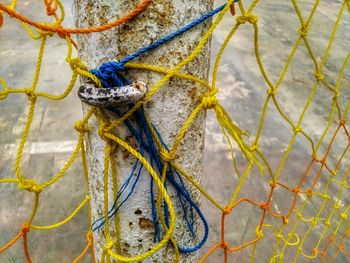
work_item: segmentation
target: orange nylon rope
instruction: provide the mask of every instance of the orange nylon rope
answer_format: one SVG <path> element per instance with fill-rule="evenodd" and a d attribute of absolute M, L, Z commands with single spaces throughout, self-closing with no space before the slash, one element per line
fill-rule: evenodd
<path fill-rule="evenodd" d="M 0 4 L 0 10 L 17 19 L 25 23 L 35 27 L 44 31 L 54 32 L 62 35 L 77 34 L 86 34 L 95 32 L 99 32 L 107 30 L 127 22 L 139 14 L 146 9 L 148 5 L 153 1 L 151 0 L 144 0 L 142 3 L 128 14 L 110 23 L 103 25 L 95 27 L 83 28 L 67 28 L 58 26 L 54 26 L 46 25 L 39 23 L 24 16 L 7 6 Z M 49 3 L 52 1 L 46 1 Z"/>

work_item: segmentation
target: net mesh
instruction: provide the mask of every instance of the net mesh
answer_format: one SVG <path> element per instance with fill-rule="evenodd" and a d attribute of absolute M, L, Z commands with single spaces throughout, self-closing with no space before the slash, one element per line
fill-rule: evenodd
<path fill-rule="evenodd" d="M 317 260 L 328 262 L 349 259 L 350 255 L 347 251 L 350 230 L 348 216 L 350 205 L 346 193 L 349 188 L 348 150 L 350 146 L 350 132 L 347 125 L 347 118 L 350 107 L 347 87 L 343 84 L 349 79 L 347 67 L 350 56 L 350 52 L 346 49 L 346 55 L 337 58 L 342 64 L 336 76 L 331 74 L 325 65 L 330 55 L 339 26 L 350 15 L 350 0 L 339 1 L 339 9 L 329 14 L 334 17 L 325 52 L 321 56 L 317 56 L 309 33 L 314 16 L 321 2 L 316 0 L 309 11 L 302 12 L 297 1 L 292 1 L 293 12 L 297 15 L 300 25 L 296 40 L 280 73 L 274 82 L 265 67 L 261 53 L 259 39 L 259 17 L 255 15 L 255 9 L 264 4 L 256 0 L 248 4 L 244 1 L 235 4 L 237 12 L 236 22 L 222 43 L 214 63 L 212 82 L 208 83 L 195 77 L 179 73 L 180 69 L 196 57 L 221 21 L 226 12 L 232 11 L 233 1 L 229 1 L 192 53 L 173 69 L 165 69 L 152 65 L 129 63 L 125 67 L 157 72 L 164 75 L 161 81 L 151 88 L 145 98 L 119 119 L 111 123 L 102 112 L 92 108 L 75 126 L 79 136 L 75 149 L 60 171 L 48 181 L 39 183 L 21 168 L 24 147 L 31 129 L 38 100 L 42 98 L 63 101 L 72 90 L 79 75 L 90 78 L 98 85 L 99 81 L 78 58 L 72 57 L 72 50 L 76 45 L 71 36 L 80 30 L 66 30 L 60 25 L 64 20 L 63 4 L 57 0 L 45 1 L 47 15 L 54 18 L 55 22 L 51 24 L 34 23 L 16 11 L 16 0 L 9 5 L 0 4 L 0 24 L 3 24 L 3 16 L 5 12 L 22 23 L 23 27 L 32 38 L 40 43 L 37 62 L 31 87 L 25 88 L 9 87 L 3 77 L 0 81 L 3 89 L 0 93 L 0 99 L 5 100 L 12 94 L 19 96 L 26 95 L 30 106 L 26 115 L 26 121 L 14 164 L 15 176 L 7 178 L 1 177 L 0 184 L 16 184 L 19 190 L 33 193 L 34 206 L 28 220 L 24 222 L 16 236 L 0 248 L 0 252 L 5 252 L 19 240 L 23 238 L 23 249 L 27 261 L 31 262 L 30 250 L 28 246 L 28 239 L 33 231 L 58 229 L 74 218 L 84 206 L 89 206 L 89 196 L 85 197 L 72 213 L 63 220 L 55 224 L 43 226 L 33 224 L 42 195 L 49 186 L 54 186 L 64 175 L 80 153 L 87 186 L 88 182 L 87 168 L 83 138 L 90 130 L 88 124 L 89 118 L 96 117 L 100 123 L 99 134 L 106 142 L 104 183 L 105 219 L 108 223 L 108 176 L 116 177 L 116 172 L 113 168 L 110 175 L 108 166 L 116 166 L 112 158 L 115 145 L 123 147 L 143 163 L 157 184 L 160 193 L 159 200 L 165 200 L 169 207 L 170 221 L 169 227 L 165 227 L 163 239 L 150 250 L 142 254 L 129 257 L 118 254 L 112 249 L 116 241 L 109 234 L 109 223 L 105 224 L 107 242 L 102 257 L 108 260 L 112 258 L 122 261 L 140 261 L 146 259 L 169 242 L 173 243 L 176 251 L 176 244 L 172 238 L 175 216 L 172 203 L 163 184 L 169 164 L 178 170 L 182 177 L 199 190 L 221 213 L 221 233 L 213 246 L 204 254 L 200 261 L 210 260 L 218 250 L 222 250 L 224 262 L 229 261 L 230 254 L 239 251 L 249 253 L 250 260 L 260 262 L 259 257 L 267 243 L 273 248 L 269 259 L 272 263 L 285 261 L 302 262 Z M 179 131 L 174 144 L 168 151 L 158 140 L 154 130 L 150 127 L 160 150 L 164 163 L 164 168 L 162 174 L 157 174 L 150 164 L 139 152 L 113 132 L 113 128 L 120 125 L 148 100 L 165 84 L 171 76 L 197 82 L 208 90 L 198 105 Z M 221 92 L 216 87 L 221 59 L 229 43 L 243 26 L 250 26 L 253 31 L 253 45 L 259 71 L 265 82 L 266 94 L 259 120 L 258 128 L 249 145 L 243 140 L 242 133 L 216 98 L 216 94 Z M 230 199 L 221 204 L 185 172 L 174 160 L 176 152 L 188 128 L 200 111 L 213 110 L 231 151 L 237 173 L 241 175 L 230 188 L 234 190 Z M 66 90 L 60 95 L 54 95 L 36 90 L 42 69 L 42 62 L 47 38 L 55 34 L 59 35 L 69 48 L 66 60 L 70 65 L 72 70 L 71 80 Z M 291 63 L 298 57 L 300 46 L 305 46 L 313 74 L 308 77 L 314 81 L 311 86 L 305 87 L 308 91 L 304 105 L 290 117 L 284 107 L 285 102 L 279 99 L 279 92 Z M 266 129 L 265 125 L 271 107 L 279 113 L 279 121 L 284 123 L 291 135 L 291 139 L 286 140 L 281 159 L 276 167 L 272 167 L 268 154 L 261 149 L 260 143 Z M 329 113 L 323 121 L 326 125 L 317 137 L 304 129 L 305 119 L 318 93 L 322 93 L 329 101 Z M 257 220 L 248 226 L 249 237 L 241 242 L 228 242 L 227 235 L 233 229 L 226 224 L 230 217 L 240 216 L 240 211 L 248 206 L 254 210 Z M 251 175 L 256 166 L 261 170 L 266 194 L 263 198 L 253 199 L 244 192 L 245 186 L 256 177 Z M 105 30 L 126 22 L 144 10 L 151 1 L 144 1 L 133 13 L 102 28 L 89 29 L 87 33 Z M 295 163 L 293 154 L 298 137 L 302 139 L 308 147 L 309 159 Z M 74 261 L 79 261 L 90 248 L 93 253 L 92 232 L 87 231 L 87 245 Z M 286 165 L 304 166 L 302 173 L 284 174 Z M 281 195 L 290 197 L 291 202 L 280 204 Z M 240 153 L 244 159 L 238 168 L 237 157 Z M 279 211 L 278 206 L 283 206 L 283 212 Z"/>

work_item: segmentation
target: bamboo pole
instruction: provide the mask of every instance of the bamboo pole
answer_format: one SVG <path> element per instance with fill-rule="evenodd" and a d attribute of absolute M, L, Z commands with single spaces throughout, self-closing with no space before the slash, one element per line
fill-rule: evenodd
<path fill-rule="evenodd" d="M 177 29 L 212 9 L 213 0 L 193 1 L 171 0 L 155 1 L 140 15 L 130 22 L 119 27 L 100 33 L 78 36 L 79 55 L 83 62 L 91 68 L 96 68 L 104 62 L 113 59 L 120 59 L 163 36 Z M 171 146 L 179 129 L 197 104 L 204 90 L 196 84 L 175 78 L 171 78 L 167 85 L 162 88 L 152 99 L 144 105 L 145 110 L 167 144 Z M 126 256 L 141 254 L 154 246 L 153 239 L 154 227 L 151 220 L 150 192 L 150 176 L 144 171 L 133 195 L 120 211 L 119 216 L 121 230 L 120 237 L 120 247 L 114 246 L 115 252 L 119 252 Z M 103 214 L 103 161 L 105 142 L 99 138 L 97 121 L 92 119 L 89 124 L 92 130 L 86 137 L 92 214 L 93 220 L 100 218 Z M 100 25 L 108 22 L 129 12 L 137 5 L 139 1 L 113 0 L 74 0 L 76 26 L 82 27 Z M 141 57 L 136 61 L 168 68 L 172 68 L 191 52 L 210 25 L 209 20 L 174 40 Z M 196 181 L 200 183 L 203 170 L 203 158 L 205 123 L 205 113 L 201 112 L 188 131 L 177 153 L 176 160 L 186 171 L 190 172 Z M 170 188 L 169 193 L 178 216 L 174 236 L 178 243 L 184 246 L 193 246 L 195 242 L 188 232 L 174 191 Z M 190 64 L 184 68 L 183 72 L 197 76 L 203 79 L 208 79 L 210 48 L 208 43 L 198 57 Z M 115 155 L 119 187 L 130 172 L 134 159 L 126 152 L 118 147 Z M 156 73 L 139 70 L 128 70 L 128 77 L 133 81 L 144 81 L 150 88 L 159 81 L 162 76 Z M 173 262 L 175 257 L 171 243 L 143 262 Z M 101 262 L 101 254 L 106 241 L 104 231 L 94 232 L 94 242 L 96 262 Z M 125 127 L 119 127 L 115 132 L 130 143 L 135 143 L 135 139 L 128 133 Z M 197 253 L 181 255 L 180 262 L 197 262 Z M 198 191 L 186 184 L 195 202 L 199 203 L 200 195 Z M 111 207 L 113 199 L 112 179 L 110 179 L 109 188 L 109 201 Z M 111 220 L 111 236 L 116 238 L 115 227 L 115 220 Z M 83 106 L 85 113 L 89 106 Z M 113 115 L 109 114 L 112 120 Z"/>

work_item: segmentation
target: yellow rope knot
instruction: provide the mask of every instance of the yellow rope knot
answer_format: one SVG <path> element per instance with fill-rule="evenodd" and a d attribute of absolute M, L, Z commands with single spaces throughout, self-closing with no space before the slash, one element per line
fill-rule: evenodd
<path fill-rule="evenodd" d="M 112 240 L 111 240 L 107 241 L 107 242 L 104 247 L 104 250 L 107 251 L 111 251 L 113 247 L 114 243 Z"/>
<path fill-rule="evenodd" d="M 202 98 L 201 103 L 205 109 L 211 109 L 215 107 L 218 103 L 218 101 L 215 95 L 216 94 L 218 90 L 216 89 L 214 89 L 209 92 L 205 93 Z"/>
<path fill-rule="evenodd" d="M 76 130 L 80 133 L 85 133 L 90 132 L 90 129 L 86 123 L 80 120 L 81 121 L 77 121 L 74 126 L 75 130 Z"/>
<path fill-rule="evenodd" d="M 246 24 L 244 23 L 248 22 L 252 24 L 256 24 L 258 21 L 258 16 L 257 16 L 250 14 L 245 14 L 247 15 L 238 16 L 236 19 L 237 23 L 240 24 Z"/>
<path fill-rule="evenodd" d="M 293 129 L 294 133 L 298 133 L 302 131 L 303 130 L 299 127 L 293 127 Z"/>
<path fill-rule="evenodd" d="M 79 58 L 72 58 L 74 59 L 70 59 L 69 62 L 70 66 L 73 71 L 77 69 L 78 68 L 82 69 L 83 70 L 87 70 L 87 67 L 83 64 Z"/>
<path fill-rule="evenodd" d="M 39 193 L 43 190 L 42 189 L 38 183 L 34 180 L 30 179 L 23 179 L 23 180 L 19 182 L 18 187 L 19 189 L 28 191 L 29 192 Z"/>
<path fill-rule="evenodd" d="M 168 162 L 172 162 L 176 158 L 175 154 L 171 153 L 169 153 L 166 149 L 162 148 L 160 150 L 160 157 L 161 157 L 163 161 Z"/>
<path fill-rule="evenodd" d="M 256 233 L 258 238 L 260 238 L 264 237 L 264 235 L 262 231 L 262 229 L 259 225 L 256 229 Z"/>
<path fill-rule="evenodd" d="M 93 235 L 92 231 L 88 231 L 87 233 L 87 237 L 86 235 L 88 241 L 90 242 L 88 243 L 92 243 L 93 239 Z"/>
<path fill-rule="evenodd" d="M 106 134 L 109 132 L 107 128 L 108 126 L 108 125 L 104 123 L 102 124 L 101 124 L 98 130 L 98 133 L 101 139 L 105 140 L 106 141 L 110 139 L 107 136 L 106 138 Z"/>
<path fill-rule="evenodd" d="M 304 37 L 306 36 L 310 27 L 309 25 L 303 25 L 298 31 L 301 36 Z"/>
<path fill-rule="evenodd" d="M 347 219 L 347 214 L 345 213 L 341 213 L 340 216 L 342 219 Z"/>
<path fill-rule="evenodd" d="M 31 90 L 30 90 L 26 92 L 26 96 L 27 95 L 30 102 L 35 103 L 37 99 L 37 95 Z"/>
<path fill-rule="evenodd" d="M 276 89 L 274 88 L 269 88 L 267 91 L 268 95 L 273 96 L 276 94 Z"/>
<path fill-rule="evenodd" d="M 37 30 L 40 35 L 40 37 L 44 37 L 47 36 L 51 37 L 55 34 L 52 32 L 39 29 L 37 29 Z M 44 23 L 40 23 L 45 26 L 48 24 Z"/>
<path fill-rule="evenodd" d="M 0 100 L 5 100 L 8 96 L 8 92 L 4 91 L 6 92 L 1 92 L 0 95 Z"/>
<path fill-rule="evenodd" d="M 337 100 L 338 96 L 339 98 L 339 94 L 336 90 L 336 92 L 334 92 L 333 100 Z"/>
<path fill-rule="evenodd" d="M 315 72 L 314 76 L 316 77 L 317 81 L 322 81 L 324 79 L 324 75 L 320 72 Z"/>

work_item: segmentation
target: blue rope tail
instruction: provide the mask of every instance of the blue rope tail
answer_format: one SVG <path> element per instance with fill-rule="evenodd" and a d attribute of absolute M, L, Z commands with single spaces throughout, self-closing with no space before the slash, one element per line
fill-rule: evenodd
<path fill-rule="evenodd" d="M 195 236 L 194 225 L 194 218 L 193 209 L 197 212 L 204 226 L 205 230 L 204 236 L 200 242 L 195 246 L 191 248 L 186 248 L 179 246 L 179 251 L 182 253 L 191 253 L 196 251 L 200 249 L 205 243 L 208 238 L 209 233 L 209 229 L 207 221 L 205 217 L 202 212 L 198 206 L 192 199 L 189 193 L 185 187 L 184 183 L 179 173 L 173 168 L 169 168 L 167 172 L 167 179 L 175 189 L 179 195 L 180 204 L 182 202 L 180 198 L 183 198 L 191 208 L 190 219 L 188 219 L 187 213 L 185 208 L 185 204 L 182 206 L 186 222 L 189 230 L 192 236 Z M 163 165 L 161 159 L 157 150 L 152 136 L 146 121 L 145 114 L 143 108 L 141 110 L 141 114 L 139 113 L 139 117 L 140 123 L 143 123 L 142 127 L 145 129 L 145 133 L 149 143 L 150 144 L 148 150 L 151 158 L 156 158 L 155 162 L 157 165 L 159 171 L 162 171 Z M 151 124 L 155 131 L 160 141 L 165 149 L 169 150 L 155 126 Z M 167 226 L 169 226 L 169 219 L 168 208 L 166 204 L 163 206 L 164 211 L 165 219 Z M 180 184 L 176 181 L 173 172 L 174 169 L 175 173 L 180 180 Z M 151 154 L 150 151 L 155 151 Z"/>

